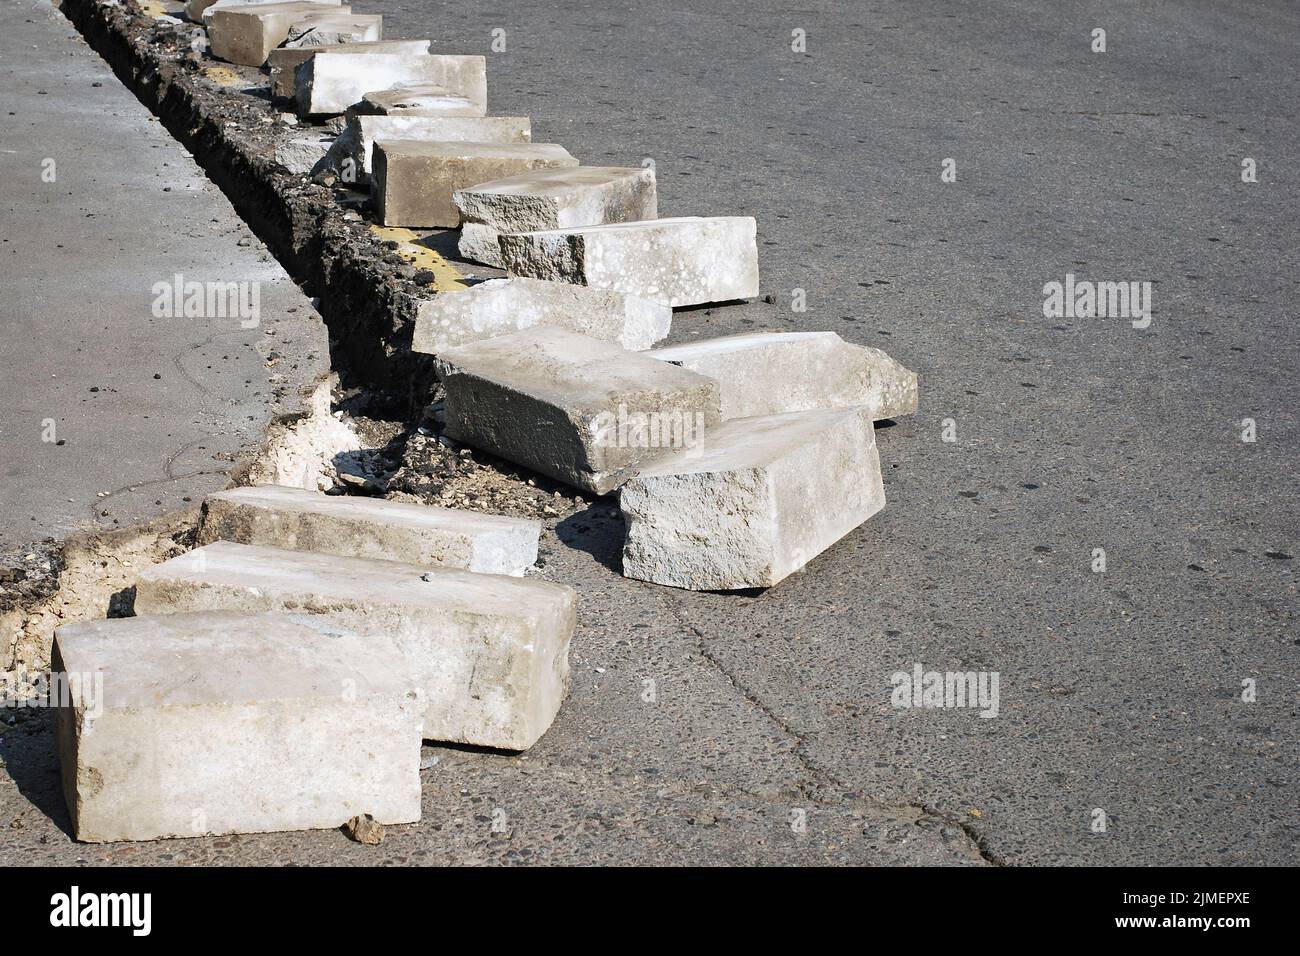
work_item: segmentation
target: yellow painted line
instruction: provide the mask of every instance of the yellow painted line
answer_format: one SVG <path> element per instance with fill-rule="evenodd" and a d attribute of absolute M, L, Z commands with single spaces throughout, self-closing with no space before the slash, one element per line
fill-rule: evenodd
<path fill-rule="evenodd" d="M 219 85 L 224 87 L 243 86 L 246 81 L 238 74 L 226 67 L 217 66 L 204 67 L 203 73 L 206 77 Z"/>
<path fill-rule="evenodd" d="M 397 253 L 405 258 L 418 269 L 431 271 L 435 277 L 433 285 L 437 293 L 469 288 L 458 270 L 442 256 L 427 245 L 425 240 L 409 229 L 397 227 L 388 227 L 371 224 L 370 230 L 383 241 L 398 242 Z"/>
<path fill-rule="evenodd" d="M 165 4 L 159 0 L 142 0 L 139 5 L 143 13 L 151 17 L 155 18 L 166 15 L 170 15 L 170 12 Z"/>

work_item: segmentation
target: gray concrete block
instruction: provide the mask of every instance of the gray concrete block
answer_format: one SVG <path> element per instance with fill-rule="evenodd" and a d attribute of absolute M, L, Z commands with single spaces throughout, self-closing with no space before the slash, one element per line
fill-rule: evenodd
<path fill-rule="evenodd" d="M 484 106 L 461 94 L 453 92 L 437 84 L 423 83 L 402 86 L 366 93 L 354 108 L 356 112 L 365 114 L 440 117 L 484 117 L 486 112 Z"/>
<path fill-rule="evenodd" d="M 914 413 L 917 407 L 917 376 L 880 349 L 845 343 L 834 331 L 785 333 L 773 332 L 750 333 L 697 341 L 654 350 L 646 354 L 713 378 L 720 384 L 723 419 L 727 419 L 815 409 L 871 406 L 875 420 L 893 418 Z"/>
<path fill-rule="evenodd" d="M 267 63 L 270 69 L 272 95 L 275 100 L 282 101 L 296 99 L 295 80 L 297 67 L 315 54 L 344 52 L 355 54 L 382 53 L 416 55 L 429 53 L 430 40 L 379 40 L 374 41 L 341 43 L 333 46 L 318 47 L 277 48 L 269 54 Z"/>
<path fill-rule="evenodd" d="M 418 83 L 431 83 L 468 98 L 477 108 L 487 112 L 485 58 L 479 55 L 416 55 L 385 53 L 358 55 L 335 52 L 328 57 L 310 58 L 298 67 L 295 80 L 298 112 L 303 116 L 340 114 L 361 101 L 365 93 Z"/>
<path fill-rule="evenodd" d="M 461 213 L 462 229 L 459 250 L 467 259 L 499 267 L 503 266 L 498 240 L 498 234 L 528 232 L 588 225 L 657 219 L 656 177 L 652 168 L 581 166 L 572 168 L 534 170 L 457 191 L 453 198 Z"/>
<path fill-rule="evenodd" d="M 260 67 L 266 62 L 271 51 L 283 43 L 292 28 L 317 18 L 352 12 L 349 4 L 329 5 L 295 0 L 295 2 L 271 3 L 214 8 L 210 13 L 208 29 L 212 55 L 232 63 Z"/>
<path fill-rule="evenodd" d="M 430 739 L 517 750 L 531 746 L 550 725 L 567 691 L 569 642 L 575 625 L 576 594 L 568 587 L 532 579 L 223 542 L 216 542 L 148 569 L 139 575 L 135 604 L 137 613 L 156 614 L 201 610 L 285 611 L 321 616 L 342 628 L 396 644 L 425 699 L 424 735 Z"/>
<path fill-rule="evenodd" d="M 268 485 L 237 488 L 208 496 L 198 542 L 205 544 L 216 540 L 460 569 L 482 573 L 520 576 L 536 562 L 541 524 L 534 520 L 353 496 L 332 496 L 290 487 Z"/>
<path fill-rule="evenodd" d="M 662 302 L 674 307 L 756 297 L 759 279 L 755 220 L 750 217 L 684 217 L 648 221 L 539 231 L 500 236 L 503 266 L 513 275 L 556 280 L 613 289 Z"/>
<path fill-rule="evenodd" d="M 364 637 L 299 616 L 210 612 L 94 621 L 60 626 L 55 636 L 53 671 L 68 675 L 55 719 L 63 785 L 77 840 L 100 842 L 338 827 L 360 813 L 391 824 L 416 822 L 420 816 L 420 745 L 423 704 L 393 643 Z"/>
<path fill-rule="evenodd" d="M 452 200 L 453 193 L 468 186 L 537 168 L 578 166 L 578 161 L 558 144 L 424 141 L 409 139 L 387 139 L 376 141 L 372 159 L 372 195 L 382 224 L 392 226 L 425 227 L 456 227 L 460 221 L 459 211 Z"/>
<path fill-rule="evenodd" d="M 443 117 L 399 115 L 369 115 L 349 110 L 344 129 L 337 142 L 337 156 L 350 158 L 359 183 L 368 183 L 371 179 L 374 143 L 378 140 L 420 140 L 437 142 L 512 143 L 529 143 L 531 139 L 531 125 L 528 117 Z"/>
<path fill-rule="evenodd" d="M 335 139 L 327 134 L 319 134 L 291 138 L 277 144 L 274 149 L 275 160 L 294 174 L 311 174 L 323 163 Z"/>
<path fill-rule="evenodd" d="M 705 435 L 697 445 L 646 465 L 620 491 L 620 504 L 627 526 L 623 557 L 623 574 L 640 580 L 694 590 L 727 590 L 770 587 L 780 582 L 880 510 L 886 503 L 870 408 L 854 408 L 797 412 L 727 421 Z"/>
<path fill-rule="evenodd" d="M 671 329 L 672 310 L 665 305 L 614 291 L 535 279 L 509 278 L 484 281 L 466 290 L 440 294 L 419 304 L 411 349 L 435 355 L 451 347 L 536 326 L 556 327 L 616 344 L 631 351 L 641 351 L 666 337 Z"/>
<path fill-rule="evenodd" d="M 611 344 L 565 330 L 540 326 L 441 351 L 437 365 L 445 391 L 445 434 L 552 477 L 598 494 L 606 494 L 628 479 L 642 463 L 693 443 L 718 421 L 718 390 L 713 380 Z"/>

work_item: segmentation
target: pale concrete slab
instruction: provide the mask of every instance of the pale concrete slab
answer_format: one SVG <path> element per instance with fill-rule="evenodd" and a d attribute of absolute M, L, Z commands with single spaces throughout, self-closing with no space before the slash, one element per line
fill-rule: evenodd
<path fill-rule="evenodd" d="M 620 491 L 620 506 L 627 524 L 622 573 L 631 578 L 693 590 L 728 590 L 771 587 L 793 573 L 881 509 L 886 503 L 870 408 L 807 411 L 731 420 L 708 432 L 698 444 L 644 466 Z"/>
<path fill-rule="evenodd" d="M 503 143 L 424 141 L 409 139 L 377 140 L 372 158 L 373 198 L 383 225 L 415 227 L 456 227 L 461 220 L 452 198 L 454 192 L 468 186 L 540 167 L 571 167 L 579 164 L 561 145 L 546 143 Z"/>
<path fill-rule="evenodd" d="M 350 110 L 331 156 L 337 164 L 349 159 L 358 184 L 371 182 L 374 146 L 376 140 L 423 140 L 439 142 L 511 143 L 529 143 L 531 139 L 531 124 L 528 117 L 509 116 L 499 117 L 442 117 L 405 115 L 372 115 Z"/>
<path fill-rule="evenodd" d="M 646 354 L 716 379 L 720 385 L 723 419 L 729 419 L 825 408 L 872 407 L 875 420 L 898 418 L 917 411 L 917 375 L 879 349 L 846 343 L 835 332 L 762 332 L 720 337 L 656 349 Z"/>
<path fill-rule="evenodd" d="M 614 291 L 527 278 L 490 279 L 463 291 L 442 293 L 419 304 L 412 341 L 412 350 L 436 355 L 447 348 L 535 326 L 556 327 L 616 344 L 630 351 L 642 351 L 669 335 L 673 311 L 665 305 Z"/>
<path fill-rule="evenodd" d="M 379 53 L 363 56 L 337 52 L 328 58 L 311 58 L 299 67 L 296 82 L 299 115 L 333 115 L 342 113 L 361 100 L 366 93 L 411 84 L 432 83 L 465 97 L 486 113 L 486 59 L 480 55 L 464 55 Z"/>
<path fill-rule="evenodd" d="M 647 221 L 547 230 L 500 236 L 502 261 L 509 274 L 610 288 L 662 302 L 674 307 L 751 298 L 758 294 L 759 282 L 755 220 L 751 217 L 683 217 Z"/>
<path fill-rule="evenodd" d="M 541 522 L 505 516 L 346 495 L 334 496 L 276 484 L 237 488 L 207 497 L 199 539 L 201 545 L 218 540 L 467 570 L 482 573 L 520 576 L 536 562 Z"/>
<path fill-rule="evenodd" d="M 256 4 L 267 5 L 282 3 L 286 0 L 189 0 L 185 8 L 186 15 L 191 21 L 208 23 L 216 10 L 232 7 L 242 7 Z M 301 2 L 315 3 L 319 5 L 337 7 L 341 5 L 342 0 L 301 0 Z"/>
<path fill-rule="evenodd" d="M 314 50 L 346 44 L 381 41 L 383 33 L 383 20 L 381 15 L 365 14 L 340 14 L 334 15 L 313 15 L 310 20 L 292 24 L 283 44 L 285 48 Z"/>
<path fill-rule="evenodd" d="M 501 233 L 516 233 L 610 223 L 657 219 L 656 175 L 652 168 L 580 166 L 572 168 L 534 170 L 457 191 L 452 198 L 461 212 L 462 228 L 459 250 L 466 259 L 503 268 L 498 238 Z"/>
<path fill-rule="evenodd" d="M 438 84 L 430 83 L 418 83 L 365 93 L 355 108 L 357 112 L 380 115 L 426 116 L 437 117 L 483 117 L 486 112 L 485 107 L 466 96 L 454 92 Z"/>
<path fill-rule="evenodd" d="M 562 329 L 540 326 L 444 350 L 437 361 L 445 392 L 445 435 L 597 494 L 606 494 L 627 480 L 643 462 L 693 443 L 719 420 L 718 388 L 712 380 L 615 345 Z"/>
<path fill-rule="evenodd" d="M 425 697 L 424 735 L 430 739 L 515 750 L 527 749 L 548 729 L 567 691 L 569 642 L 575 625 L 576 594 L 571 588 L 543 581 L 394 562 L 238 544 L 218 541 L 144 571 L 137 582 L 136 611 L 145 615 L 202 610 L 287 611 L 318 615 L 342 627 L 384 641 L 393 640 Z"/>
<path fill-rule="evenodd" d="M 361 42 L 347 42 L 330 46 L 316 47 L 277 48 L 269 54 L 267 62 L 270 69 L 272 97 L 278 101 L 296 99 L 295 80 L 297 67 L 315 54 L 344 52 L 358 54 L 384 53 L 414 55 L 427 54 L 430 46 L 430 40 L 377 40 Z"/>
<path fill-rule="evenodd" d="M 208 29 L 212 55 L 232 63 L 259 67 L 266 63 L 271 51 L 282 44 L 294 26 L 309 23 L 315 18 L 352 13 L 349 4 L 327 5 L 296 0 L 291 2 L 222 7 L 211 11 Z"/>
<path fill-rule="evenodd" d="M 420 819 L 419 761 L 423 705 L 393 643 L 365 637 L 300 616 L 209 612 L 82 622 L 57 629 L 52 670 L 66 675 L 56 719 L 64 791 L 77 840 L 103 842 L 338 827 L 357 814 L 370 814 L 381 823 L 411 823 Z"/>

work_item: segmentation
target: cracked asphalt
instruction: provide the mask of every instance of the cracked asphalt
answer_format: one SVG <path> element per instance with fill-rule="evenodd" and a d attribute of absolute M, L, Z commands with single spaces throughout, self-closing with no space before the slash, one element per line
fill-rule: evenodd
<path fill-rule="evenodd" d="M 1297 860 L 1297 500 L 1296 169 L 1300 13 L 1285 3 L 1192 4 L 936 2 L 840 4 L 715 3 L 702 12 L 671 1 L 478 5 L 374 0 L 389 37 L 434 36 L 441 51 L 488 53 L 491 112 L 532 115 L 535 141 L 560 142 L 587 164 L 657 162 L 661 214 L 748 214 L 758 217 L 766 302 L 677 313 L 673 342 L 758 328 L 833 329 L 849 340 L 882 347 L 921 374 L 920 412 L 878 432 L 889 506 L 781 586 L 764 593 L 698 594 L 644 585 L 617 575 L 621 522 L 607 500 L 561 522 L 544 540 L 545 574 L 581 591 L 571 693 L 551 731 L 526 755 L 426 747 L 425 820 L 366 848 L 330 832 L 79 847 L 68 839 L 45 715 L 28 715 L 0 741 L 0 861 L 407 863 L 1296 864 Z M 1155 320 L 1143 331 L 1121 318 L 1044 318 L 1042 286 L 1070 273 L 1097 281 L 1151 281 Z M 985 720 L 972 709 L 895 709 L 890 675 L 916 666 L 1000 674 L 999 715 Z M 792 290 L 806 289 L 808 311 L 790 311 Z M 1257 160 L 1258 182 L 1240 180 L 1245 157 Z M 1107 52 L 1090 51 L 1095 27 L 1107 30 Z M 806 31 L 807 53 L 790 51 L 793 29 Z M 489 52 L 496 28 L 506 30 L 506 52 Z M 956 182 L 940 180 L 945 158 L 956 160 Z M 1256 421 L 1255 442 L 1242 441 L 1244 418 Z"/>
<path fill-rule="evenodd" d="M 310 304 L 195 163 L 48 3 L 4 0 L 0 8 L 0 72 L 5 88 L 0 174 L 5 184 L 0 208 L 0 269 L 6 294 L 0 300 L 0 323 L 5 335 L 0 374 L 4 412 L 0 419 L 0 558 L 47 537 L 59 539 L 74 531 L 123 527 L 178 508 L 224 486 L 235 456 L 256 445 L 278 400 L 277 385 L 306 381 L 329 365 L 325 333 Z M 154 314 L 155 283 L 173 284 L 178 274 L 184 282 L 256 282 L 267 325 L 244 330 L 237 321 Z M 275 345 L 299 354 L 299 370 L 266 368 L 267 328 L 276 329 Z"/>

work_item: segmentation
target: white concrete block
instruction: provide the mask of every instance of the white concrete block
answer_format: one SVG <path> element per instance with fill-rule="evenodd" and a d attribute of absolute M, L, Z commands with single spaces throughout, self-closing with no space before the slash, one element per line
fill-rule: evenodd
<path fill-rule="evenodd" d="M 662 302 L 674 307 L 756 297 L 759 283 L 755 220 L 750 217 L 684 217 L 540 231 L 500 236 L 500 247 L 505 268 L 512 275 L 557 280 L 616 290 Z"/>
<path fill-rule="evenodd" d="M 327 57 L 311 58 L 298 67 L 296 82 L 299 115 L 339 115 L 362 100 L 365 93 L 411 84 L 431 83 L 463 96 L 485 112 L 487 112 L 485 58 L 479 55 L 414 55 L 379 53 L 364 56 L 335 52 Z"/>
<path fill-rule="evenodd" d="M 270 52 L 283 43 L 292 28 L 318 18 L 351 13 L 349 4 L 329 5 L 296 0 L 292 2 L 223 7 L 212 9 L 208 27 L 212 55 L 232 63 L 260 67 L 266 62 Z"/>
<path fill-rule="evenodd" d="M 657 219 L 656 183 L 653 168 L 581 166 L 571 168 L 533 170 L 458 191 L 453 198 L 461 213 L 462 229 L 459 250 L 467 259 L 499 267 L 503 266 L 498 240 L 500 233 L 516 233 L 609 223 Z"/>
<path fill-rule="evenodd" d="M 338 827 L 357 814 L 370 814 L 383 824 L 411 823 L 420 818 L 419 760 L 423 703 L 402 670 L 403 662 L 391 642 L 359 636 L 300 616 L 214 612 L 92 621 L 61 626 L 55 634 L 53 671 L 68 675 L 55 719 L 64 788 L 77 840 L 100 842 Z"/>
<path fill-rule="evenodd" d="M 717 385 L 710 379 L 608 343 L 558 328 L 537 326 L 522 331 L 442 350 L 436 363 L 445 392 L 445 435 L 597 494 L 610 492 L 633 474 L 642 463 L 694 442 L 718 421 Z"/>
<path fill-rule="evenodd" d="M 521 278 L 509 278 L 484 281 L 464 291 L 442 293 L 419 304 L 412 342 L 413 351 L 437 354 L 447 348 L 535 326 L 557 327 L 618 345 L 633 352 L 645 349 L 669 335 L 673 311 L 665 305 L 610 290 L 594 289 L 573 284 Z"/>
<path fill-rule="evenodd" d="M 398 115 L 368 115 L 349 111 L 343 131 L 336 142 L 334 154 L 339 162 L 348 157 L 357 176 L 356 182 L 364 184 L 371 181 L 374 143 L 378 140 L 414 140 L 448 142 L 500 143 L 530 143 L 531 127 L 528 117 L 446 117 Z"/>
<path fill-rule="evenodd" d="M 571 588 L 538 580 L 218 541 L 142 572 L 137 582 L 136 613 L 157 614 L 210 609 L 280 611 L 318 615 L 343 628 L 395 644 L 425 697 L 424 735 L 430 739 L 517 750 L 531 746 L 550 725 L 568 688 L 568 645 L 574 629 L 576 596 Z"/>
<path fill-rule="evenodd" d="M 189 0 L 185 8 L 186 15 L 191 21 L 208 23 L 216 10 L 232 7 L 241 7 L 256 4 L 280 4 L 286 0 Z M 332 6 L 336 8 L 341 5 L 341 0 L 302 0 L 325 6 Z"/>
<path fill-rule="evenodd" d="M 332 496 L 290 487 L 272 485 L 237 488 L 208 496 L 199 540 L 202 545 L 216 540 L 467 570 L 482 573 L 520 576 L 537 561 L 540 521 L 354 496 Z"/>
<path fill-rule="evenodd" d="M 355 112 L 376 115 L 427 116 L 432 117 L 482 117 L 486 114 L 484 106 L 459 93 L 455 93 L 438 84 L 428 83 L 418 83 L 365 93 Z"/>
<path fill-rule="evenodd" d="M 459 142 L 381 139 L 376 142 L 372 160 L 372 196 L 382 224 L 392 226 L 423 227 L 453 227 L 459 224 L 459 212 L 451 198 L 455 191 L 474 184 L 541 167 L 577 166 L 579 162 L 558 144 Z M 438 122 L 451 123 L 451 118 Z M 484 120 L 463 120 L 480 123 Z"/>
<path fill-rule="evenodd" d="M 645 465 L 620 491 L 620 506 L 627 524 L 622 573 L 631 578 L 693 590 L 727 590 L 770 587 L 780 582 L 880 510 L 886 503 L 870 408 L 807 411 L 727 421 L 707 433 L 697 445 Z"/>
<path fill-rule="evenodd" d="M 319 53 L 330 53 L 343 52 L 353 54 L 385 53 L 414 55 L 427 54 L 430 46 L 430 40 L 378 40 L 374 41 L 340 43 L 332 46 L 317 47 L 277 48 L 269 54 L 267 62 L 270 68 L 272 95 L 278 101 L 296 99 L 295 87 L 296 69 L 310 57 Z"/>
<path fill-rule="evenodd" d="M 654 350 L 646 354 L 716 379 L 720 386 L 723 419 L 758 416 L 813 409 L 871 406 L 875 420 L 894 418 L 914 413 L 917 407 L 917 376 L 880 349 L 845 343 L 835 332 L 758 332 L 697 341 Z"/>

